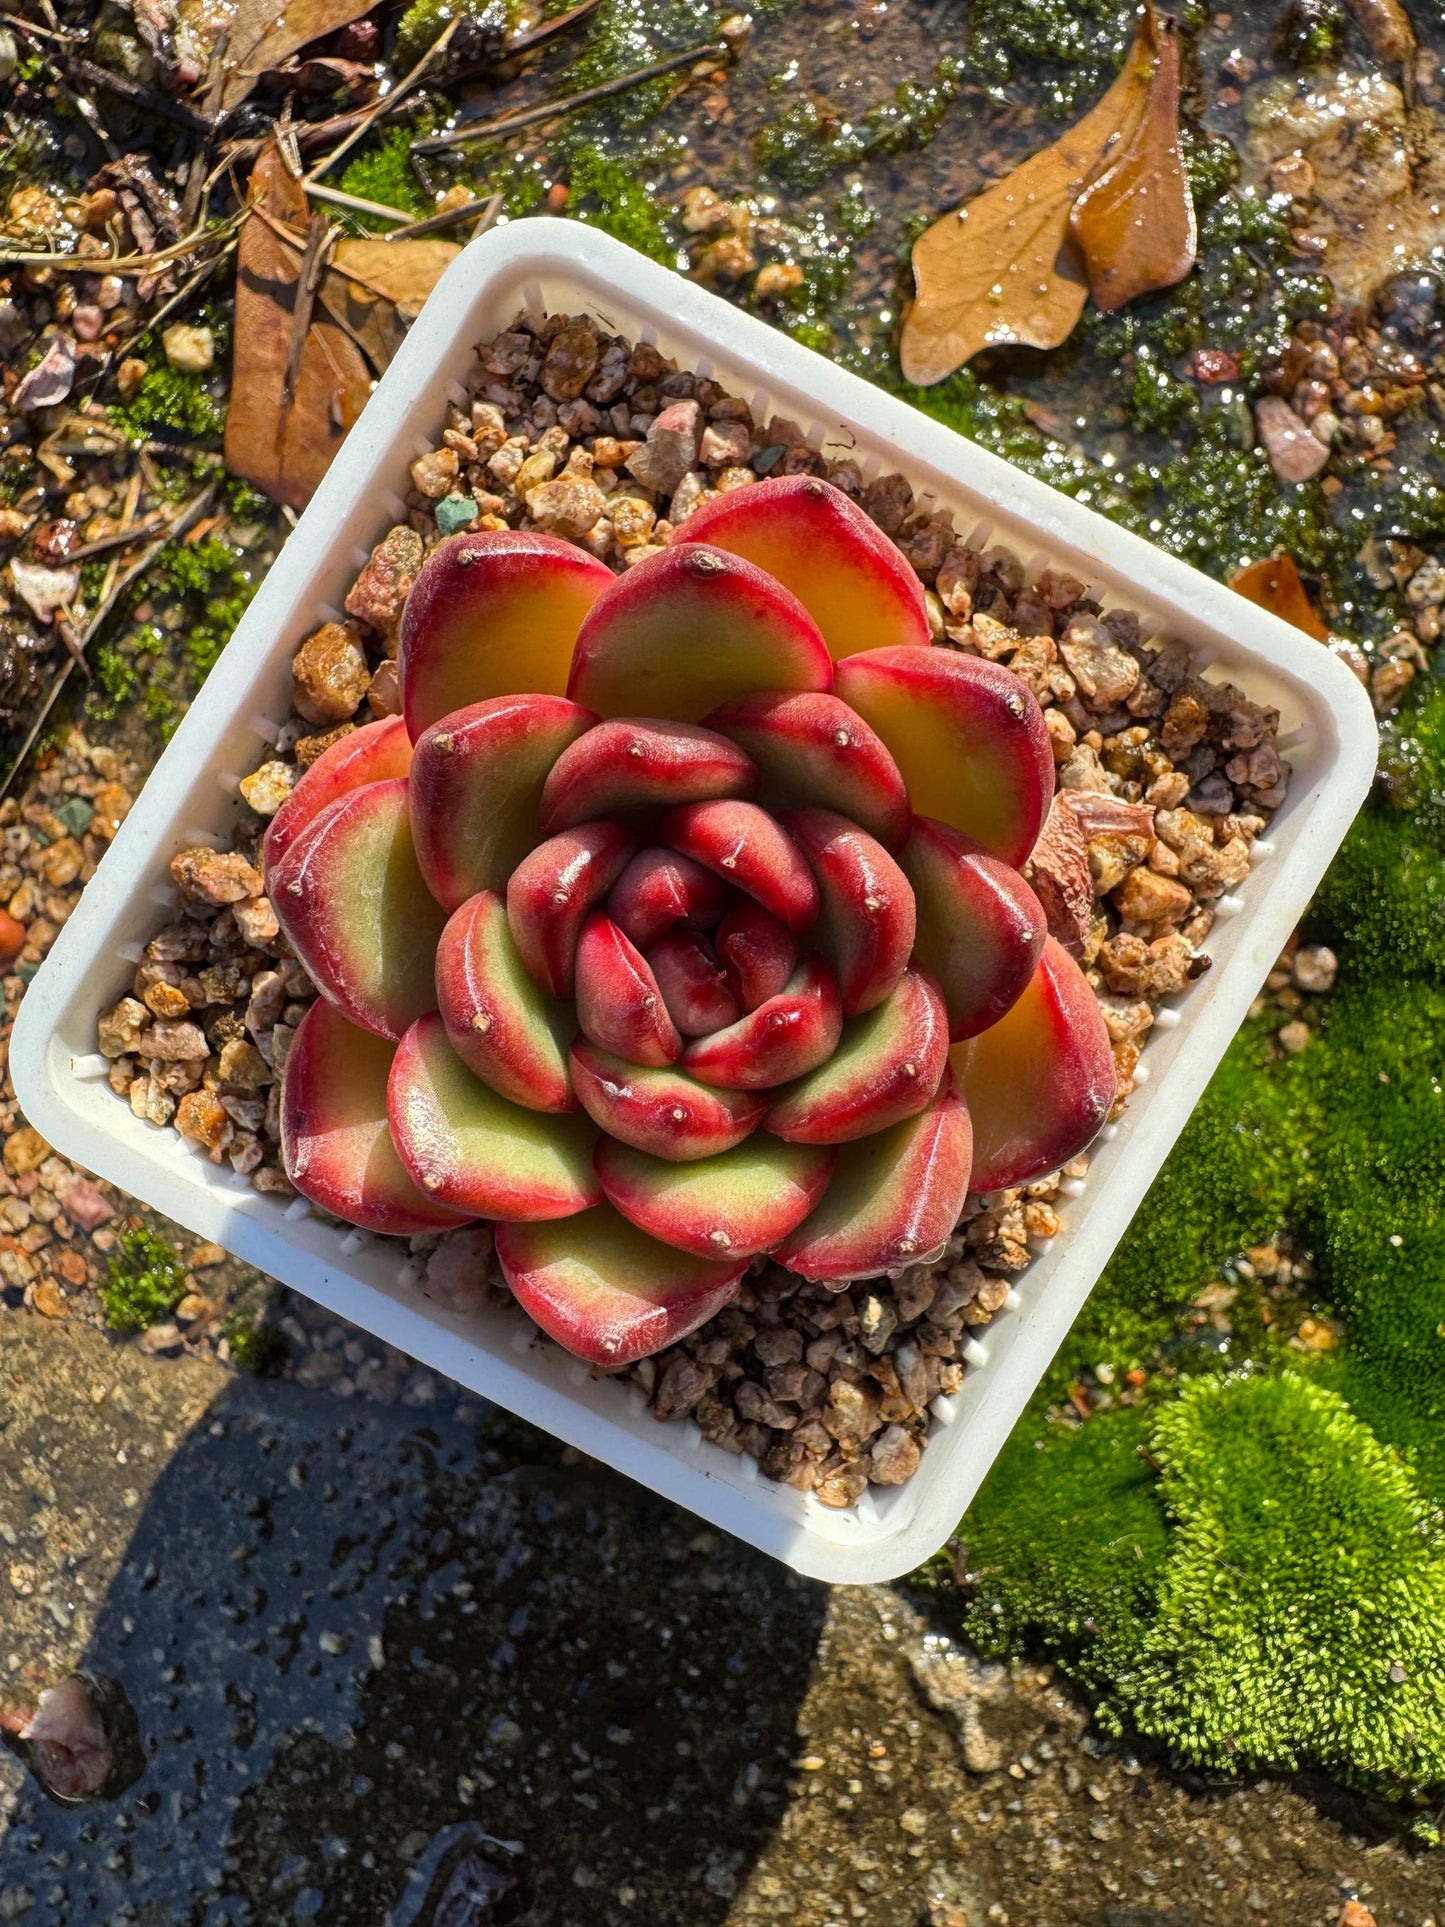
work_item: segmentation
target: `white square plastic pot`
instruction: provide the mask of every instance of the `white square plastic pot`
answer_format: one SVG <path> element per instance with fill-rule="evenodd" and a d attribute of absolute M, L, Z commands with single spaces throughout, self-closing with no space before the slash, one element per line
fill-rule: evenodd
<path fill-rule="evenodd" d="M 959 1520 L 1208 1081 L 1367 792 L 1377 752 L 1373 713 L 1360 685 L 1333 655 L 1268 613 L 632 250 L 571 221 L 532 218 L 490 233 L 465 249 L 433 294 L 171 743 L 27 994 L 13 1036 L 10 1065 L 24 1114 L 60 1152 L 400 1349 L 811 1576 L 841 1583 L 896 1577 L 936 1551 Z M 1064 1230 L 1021 1278 L 1008 1306 L 966 1346 L 967 1372 L 958 1394 L 937 1401 L 921 1470 L 902 1488 L 869 1490 L 854 1509 L 834 1512 L 707 1442 L 694 1422 L 657 1423 L 634 1386 L 593 1376 L 509 1308 L 463 1318 L 432 1305 L 402 1244 L 322 1222 L 303 1200 L 277 1201 L 138 1118 L 109 1090 L 95 1043 L 96 1014 L 126 991 L 139 949 L 178 906 L 167 865 L 179 848 L 228 838 L 242 812 L 236 781 L 259 764 L 290 708 L 290 659 L 302 639 L 338 608 L 371 547 L 402 514 L 410 461 L 434 444 L 478 344 L 525 311 L 587 312 L 746 398 L 760 421 L 777 412 L 798 422 L 815 446 L 860 461 L 866 476 L 900 469 L 921 495 L 952 511 L 966 540 L 1008 544 L 1033 573 L 1056 564 L 1084 580 L 1105 604 L 1137 609 L 1148 633 L 1182 638 L 1205 666 L 1281 712 L 1281 747 L 1293 769 L 1288 795 L 1236 896 L 1223 898 L 1209 947 L 1215 967 L 1159 1017 L 1127 1112 L 1097 1146 L 1087 1180 L 1064 1205 Z"/>

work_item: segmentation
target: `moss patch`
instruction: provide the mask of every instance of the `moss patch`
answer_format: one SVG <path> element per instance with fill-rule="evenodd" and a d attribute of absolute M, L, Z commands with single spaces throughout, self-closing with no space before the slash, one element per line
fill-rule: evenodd
<path fill-rule="evenodd" d="M 574 151 L 569 170 L 569 212 L 667 266 L 676 265 L 678 247 L 668 239 L 662 205 L 634 169 L 607 157 L 595 147 L 583 146 Z"/>
<path fill-rule="evenodd" d="M 1232 1379 L 1197 1382 L 1158 1418 L 1152 1445 L 1162 1470 L 1161 1497 L 1174 1523 L 1154 1602 L 1133 1663 L 1119 1672 L 1115 1691 L 1136 1727 L 1220 1772 L 1312 1764 L 1398 1792 L 1445 1783 L 1445 1537 L 1406 1468 L 1333 1393 L 1290 1373 L 1274 1380 Z"/>
<path fill-rule="evenodd" d="M 143 1330 L 169 1316 L 185 1294 L 186 1267 L 171 1244 L 145 1227 L 121 1232 L 100 1293 L 109 1328 L 119 1331 Z"/>

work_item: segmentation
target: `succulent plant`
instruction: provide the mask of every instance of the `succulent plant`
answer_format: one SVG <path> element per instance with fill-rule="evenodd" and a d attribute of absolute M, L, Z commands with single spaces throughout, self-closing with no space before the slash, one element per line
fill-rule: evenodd
<path fill-rule="evenodd" d="M 542 533 L 464 533 L 438 543 L 420 571 L 402 619 L 398 663 L 403 715 L 362 728 L 320 756 L 270 825 L 265 852 L 269 894 L 287 936 L 323 994 L 301 1023 L 285 1066 L 281 1125 L 286 1169 L 300 1193 L 355 1226 L 404 1236 L 487 1217 L 511 1291 L 545 1331 L 591 1363 L 614 1370 L 685 1335 L 726 1303 L 757 1253 L 834 1286 L 927 1259 L 950 1236 L 969 1191 L 1021 1184 L 1058 1167 L 1095 1134 L 1116 1094 L 1111 1050 L 1093 994 L 1020 873 L 1052 801 L 1054 761 L 1040 711 L 1026 685 L 998 664 L 932 645 L 922 589 L 898 552 L 840 490 L 806 475 L 765 481 L 702 506 L 668 546 L 617 577 L 576 547 Z"/>

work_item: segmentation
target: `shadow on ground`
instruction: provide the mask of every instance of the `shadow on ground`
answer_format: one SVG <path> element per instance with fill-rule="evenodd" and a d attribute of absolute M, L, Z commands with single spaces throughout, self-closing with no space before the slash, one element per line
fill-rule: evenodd
<path fill-rule="evenodd" d="M 420 1899 L 444 1855 L 484 1833 L 517 1844 L 527 1927 L 642 1920 L 719 1923 L 785 1806 L 798 1715 L 823 1623 L 826 1595 L 619 1479 L 563 1464 L 523 1464 L 481 1436 L 475 1418 L 323 1403 L 289 1385 L 240 1383 L 225 1388 L 152 1489 L 81 1665 L 119 1680 L 136 1705 L 147 1762 L 143 1776 L 113 1804 L 64 1809 L 23 1778 L 0 1850 L 0 1918 L 30 1923 L 221 1927 L 316 1919 L 332 1927 L 426 1926 Z"/>

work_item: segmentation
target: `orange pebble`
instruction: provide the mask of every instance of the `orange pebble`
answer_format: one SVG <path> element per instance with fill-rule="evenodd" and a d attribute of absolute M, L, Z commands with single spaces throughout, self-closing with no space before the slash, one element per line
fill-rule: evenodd
<path fill-rule="evenodd" d="M 0 965 L 7 964 L 17 956 L 27 941 L 26 927 L 6 911 L 0 909 Z"/>

